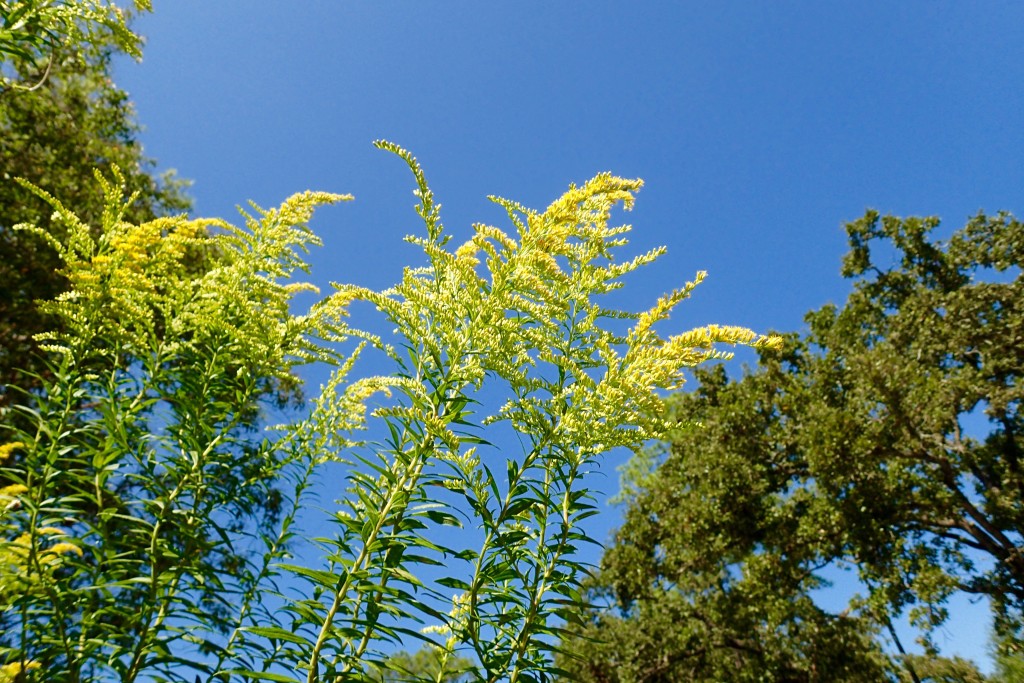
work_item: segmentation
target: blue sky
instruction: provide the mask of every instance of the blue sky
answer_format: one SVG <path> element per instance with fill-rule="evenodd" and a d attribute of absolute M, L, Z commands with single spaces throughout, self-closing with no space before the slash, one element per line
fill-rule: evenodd
<path fill-rule="evenodd" d="M 1022 211 L 1020 190 L 1024 185 L 1024 4 L 1006 2 L 730 2 L 518 2 L 514 3 L 219 0 L 163 0 L 136 27 L 148 38 L 142 65 L 119 61 L 116 78 L 137 104 L 146 152 L 193 181 L 197 213 L 234 218 L 234 206 L 251 199 L 267 207 L 304 188 L 353 193 L 357 201 L 321 211 L 314 225 L 326 245 L 313 256 L 314 278 L 388 287 L 418 252 L 400 238 L 417 229 L 411 178 L 400 161 L 371 147 L 371 140 L 385 137 L 412 150 L 423 163 L 450 232 L 468 237 L 472 222 L 502 222 L 502 211 L 484 198 L 495 193 L 541 209 L 572 183 L 606 170 L 647 181 L 630 219 L 636 253 L 664 243 L 670 254 L 630 280 L 629 305 L 638 308 L 705 268 L 711 275 L 671 321 L 670 334 L 712 321 L 761 329 L 800 330 L 806 311 L 844 298 L 849 286 L 837 274 L 846 243 L 841 225 L 872 207 L 886 213 L 941 215 L 951 230 L 980 209 Z M 938 642 L 948 650 L 981 659 L 987 635 L 983 608 L 955 606 L 956 616 Z"/>

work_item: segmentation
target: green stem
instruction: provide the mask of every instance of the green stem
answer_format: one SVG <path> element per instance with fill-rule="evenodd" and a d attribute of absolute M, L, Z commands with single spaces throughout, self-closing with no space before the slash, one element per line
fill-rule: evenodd
<path fill-rule="evenodd" d="M 214 674 L 222 670 L 226 658 L 231 652 L 242 631 L 243 625 L 253 609 L 253 604 L 258 596 L 258 588 L 269 574 L 273 560 L 279 558 L 290 528 L 297 514 L 301 497 L 307 487 L 316 465 L 316 459 L 311 455 L 319 449 L 307 445 L 296 449 L 309 455 L 305 469 L 295 485 L 291 508 L 282 520 L 280 530 L 276 538 L 264 554 L 262 565 L 245 592 L 234 628 L 225 646 L 220 652 L 217 662 L 213 668 Z"/>
<path fill-rule="evenodd" d="M 469 594 L 469 611 L 471 622 L 474 626 L 469 630 L 475 652 L 482 662 L 486 661 L 486 644 L 481 641 L 480 630 L 480 620 L 477 614 L 479 594 L 484 585 L 481 576 L 484 560 L 493 549 L 492 545 L 497 532 L 508 519 L 508 511 L 515 499 L 513 493 L 523 476 L 540 456 L 554 432 L 553 428 L 531 450 L 526 456 L 516 478 L 508 482 L 508 488 L 499 512 L 486 534 L 474 566 L 474 574 Z M 495 673 L 488 679 L 493 681 L 500 677 L 501 673 Z"/>
<path fill-rule="evenodd" d="M 173 508 L 173 504 L 185 493 L 186 487 L 196 485 L 192 503 L 193 516 L 197 510 L 204 490 L 201 486 L 204 464 L 215 449 L 240 422 L 240 416 L 236 413 L 205 446 L 202 452 L 193 457 L 190 469 L 180 477 L 174 488 L 163 503 L 160 516 L 156 521 L 151 532 L 149 550 L 150 558 L 149 605 L 160 603 L 154 617 L 152 610 L 148 611 L 142 630 L 137 640 L 131 663 L 124 679 L 124 683 L 132 683 L 142 670 L 149 643 L 150 633 L 158 632 L 168 617 L 170 606 L 178 592 L 181 581 L 185 573 L 184 563 L 180 562 L 174 567 L 173 576 L 162 587 L 159 580 L 161 573 L 158 560 L 160 533 Z M 216 351 L 208 363 L 200 396 L 206 396 L 210 381 L 214 378 L 217 356 Z M 195 425 L 202 425 L 204 409 L 200 406 L 200 412 L 193 417 Z M 188 560 L 193 554 L 193 548 L 187 547 L 183 549 L 182 558 Z M 195 535 L 189 534 L 189 541 L 195 541 Z"/>
<path fill-rule="evenodd" d="M 403 480 L 401 484 L 391 490 L 383 506 L 377 522 L 371 530 L 363 544 L 358 556 L 336 591 L 331 605 L 328 610 L 310 656 L 307 683 L 316 683 L 319 678 L 319 665 L 320 655 L 330 633 L 333 620 L 350 590 L 353 575 L 361 572 L 367 564 L 371 554 L 369 550 L 376 541 L 385 527 L 393 509 L 403 494 L 407 493 L 407 485 L 414 485 L 422 468 L 422 459 L 418 463 L 414 460 L 413 467 L 416 474 Z"/>
<path fill-rule="evenodd" d="M 531 603 L 517 639 L 518 644 L 516 648 L 515 667 L 509 679 L 509 683 L 516 683 L 522 669 L 520 665 L 524 654 L 529 644 L 532 633 L 532 623 L 539 613 L 541 604 L 552 574 L 564 552 L 571 528 L 569 510 L 573 482 L 576 480 L 578 467 L 574 465 L 565 478 L 566 484 L 561 507 L 562 526 L 557 549 L 549 558 L 543 569 L 543 575 L 536 581 L 531 593 Z M 551 468 L 546 469 L 545 489 L 549 491 L 552 484 Z M 544 548 L 544 534 L 542 533 L 537 545 L 539 554 Z M 543 527 L 547 527 L 546 522 Z"/>
<path fill-rule="evenodd" d="M 79 680 L 79 657 L 76 657 L 72 641 L 65 624 L 67 618 L 62 609 L 61 597 L 53 582 L 46 579 L 38 548 L 40 537 L 38 533 L 39 525 L 39 507 L 33 500 L 29 521 L 29 562 L 36 575 L 40 577 L 42 586 L 54 609 L 54 617 L 49 624 L 56 629 L 68 663 L 70 680 Z M 50 438 L 42 471 L 40 486 L 44 488 L 43 494 L 40 498 L 44 500 L 49 497 L 45 490 L 54 474 L 54 464 L 60 456 L 58 445 L 59 438 L 66 433 L 74 409 L 72 397 L 75 393 L 69 389 L 76 383 L 69 378 L 62 394 L 63 404 L 57 422 L 57 429 L 53 431 L 54 438 Z M 26 484 L 30 491 L 36 486 L 33 480 L 34 467 L 26 467 Z M 39 425 L 34 443 L 38 443 L 43 425 Z M 23 640 L 23 656 L 29 644 Z M 23 611 L 23 623 L 27 623 L 27 612 Z M 26 631 L 23 627 L 23 638 Z M 62 372 L 66 372 L 66 368 L 62 368 Z"/>
<path fill-rule="evenodd" d="M 421 441 L 413 446 L 411 458 L 397 484 L 390 490 L 377 522 L 364 542 L 355 562 L 338 589 L 325 617 L 310 657 L 307 683 L 315 683 L 319 676 L 319 661 L 334 619 L 342 603 L 349 593 L 353 574 L 361 571 L 369 564 L 371 548 L 387 526 L 396 527 L 400 524 L 412 494 L 415 490 L 429 455 L 434 451 L 434 444 L 428 429 L 424 429 Z M 435 419 L 443 417 L 452 369 L 463 352 L 461 347 L 453 350 L 446 369 L 439 358 L 435 358 L 435 371 L 440 376 L 430 397 L 429 411 Z M 373 637 L 373 627 L 367 625 L 357 646 L 353 651 L 350 661 L 361 659 Z M 420 386 L 425 380 L 425 341 L 421 339 L 419 351 L 416 356 L 417 363 L 415 380 Z M 400 452 L 411 431 L 410 424 L 403 425 L 401 442 L 395 444 L 395 453 Z M 391 575 L 385 572 L 380 581 L 381 594 Z M 403 498 L 405 502 L 395 511 L 396 504 Z M 344 671 L 351 670 L 351 663 L 346 663 Z"/>

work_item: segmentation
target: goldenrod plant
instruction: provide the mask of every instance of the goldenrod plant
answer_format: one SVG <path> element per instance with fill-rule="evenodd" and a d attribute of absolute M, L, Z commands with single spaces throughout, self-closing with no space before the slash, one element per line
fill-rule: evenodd
<path fill-rule="evenodd" d="M 347 196 L 306 191 L 270 211 L 254 207 L 240 228 L 221 221 L 176 217 L 135 224 L 123 220 L 128 205 L 119 176 L 98 179 L 107 203 L 99 234 L 41 189 L 69 237 L 54 241 L 70 290 L 44 306 L 59 322 L 45 341 L 53 371 L 28 403 L 4 442 L 24 454 L 4 467 L 1 583 L 32 588 L 0 592 L 0 667 L 39 681 L 232 680 L 314 681 L 381 680 L 394 649 L 427 643 L 437 654 L 437 677 L 537 682 L 558 674 L 552 659 L 563 625 L 576 615 L 588 570 L 576 551 L 590 540 L 580 523 L 597 512 L 588 477 L 612 448 L 638 449 L 670 428 L 660 392 L 681 386 L 684 368 L 727 355 L 719 344 L 775 345 L 743 328 L 712 325 L 664 339 L 655 329 L 692 292 L 703 273 L 638 314 L 609 307 L 602 296 L 621 287 L 623 276 L 655 260 L 664 248 L 620 260 L 630 227 L 610 225 L 614 207 L 630 208 L 641 182 L 602 174 L 564 194 L 541 213 L 500 198 L 513 230 L 478 224 L 471 239 L 453 248 L 419 164 L 404 148 L 379 142 L 407 163 L 415 178 L 424 233 L 407 237 L 425 256 L 385 292 L 343 283 L 301 316 L 291 312 L 294 294 L 314 289 L 294 278 L 307 268 L 303 251 L 319 242 L 307 226 L 315 206 L 347 200 Z M 335 369 L 306 414 L 270 430 L 261 429 L 269 384 L 292 381 L 296 364 L 327 363 Z M 331 532 L 315 541 L 323 556 L 293 554 L 304 501 L 315 476 L 337 502 L 326 511 Z M 348 324 L 348 310 L 379 310 L 392 334 L 375 335 Z M 387 374 L 355 378 L 361 354 L 375 352 L 390 364 Z"/>
<path fill-rule="evenodd" d="M 0 0 L 0 92 L 6 89 L 33 90 L 40 87 L 48 77 L 55 63 L 65 59 L 80 59 L 91 53 L 102 51 L 107 45 L 140 60 L 142 39 L 129 28 L 131 13 L 152 10 L 150 0 L 132 0 L 128 9 L 113 0 Z M 20 79 L 26 66 L 41 65 L 41 76 L 32 82 L 24 82 Z"/>
<path fill-rule="evenodd" d="M 48 374 L 35 335 L 53 329 L 54 320 L 39 310 L 36 301 L 52 299 L 65 290 L 66 280 L 59 273 L 60 261 L 50 247 L 31 233 L 11 229 L 17 224 L 30 221 L 63 242 L 62 224 L 50 220 L 52 208 L 12 178 L 23 178 L 59 198 L 83 221 L 96 227 L 102 222 L 103 198 L 92 178 L 97 167 L 107 176 L 114 165 L 122 169 L 127 187 L 139 194 L 125 219 L 138 224 L 159 216 L 180 213 L 191 207 L 182 182 L 155 171 L 155 163 L 143 153 L 134 107 L 126 92 L 114 83 L 114 61 L 129 46 L 138 57 L 139 37 L 126 34 L 129 13 L 146 9 L 147 3 L 124 0 L 0 0 L 0 284 L 0 409 L 19 401 L 40 384 L 31 378 Z M 118 31 L 102 26 L 102 21 L 113 21 Z M 17 417 L 8 412 L 5 419 Z"/>
<path fill-rule="evenodd" d="M 344 200 L 342 196 L 313 193 L 298 194 L 273 211 L 256 210 L 243 230 L 221 222 L 168 218 L 135 225 L 122 220 L 130 202 L 117 178 L 100 183 L 107 200 L 99 237 L 58 201 L 48 197 L 69 238 L 54 244 L 63 261 L 70 290 L 45 306 L 59 322 L 47 342 L 53 371 L 31 400 L 14 408 L 23 418 L 4 423 L 33 426 L 8 435 L 22 453 L 2 471 L 10 501 L 4 511 L 1 553 L 24 561 L 5 565 L 4 584 L 13 578 L 40 590 L 5 592 L 0 615 L 0 663 L 43 662 L 32 675 L 43 680 L 136 680 L 140 675 L 180 677 L 179 655 L 189 649 L 211 647 L 193 629 L 196 624 L 212 633 L 226 632 L 236 620 L 236 594 L 250 594 L 257 577 L 248 568 L 254 545 L 272 537 L 283 503 L 279 487 L 291 472 L 288 448 L 255 430 L 260 400 L 267 396 L 267 383 L 290 379 L 289 367 L 315 358 L 331 360 L 334 354 L 314 340 L 335 341 L 337 312 L 323 305 L 303 317 L 289 313 L 290 298 L 305 287 L 291 278 L 304 265 L 300 251 L 318 240 L 304 226 L 316 205 Z M 194 249 L 207 255 L 205 271 L 196 274 Z M 54 542 L 74 545 L 76 552 L 57 552 Z"/>

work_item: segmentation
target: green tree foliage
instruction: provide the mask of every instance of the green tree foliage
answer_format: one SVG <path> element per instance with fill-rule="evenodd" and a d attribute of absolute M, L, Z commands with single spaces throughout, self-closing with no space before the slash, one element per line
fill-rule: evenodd
<path fill-rule="evenodd" d="M 929 655 L 905 655 L 900 658 L 902 666 L 899 678 L 900 683 L 985 683 L 989 681 L 993 683 L 998 683 L 1001 679 L 997 677 L 993 679 L 986 678 L 973 663 L 958 657 L 946 658 Z M 1007 683 L 1012 680 L 1019 679 L 1007 679 Z"/>
<path fill-rule="evenodd" d="M 945 242 L 931 241 L 936 220 L 868 215 L 847 226 L 851 248 L 842 270 L 855 288 L 842 309 L 829 306 L 808 315 L 809 334 L 788 336 L 781 350 L 761 350 L 757 369 L 732 382 L 721 368 L 697 370 L 698 390 L 673 398 L 674 415 L 685 425 L 700 422 L 703 427 L 678 429 L 665 456 L 636 459 L 626 477 L 627 516 L 603 562 L 592 592 L 599 606 L 581 632 L 599 643 L 571 645 L 586 656 L 571 666 L 587 680 L 879 680 L 884 663 L 872 636 L 905 612 L 926 633 L 946 619 L 945 599 L 956 590 L 989 597 L 1001 632 L 1012 633 L 1020 626 L 1024 581 L 1021 549 L 1024 506 L 1021 454 L 1021 374 L 1024 370 L 1024 227 L 1009 215 L 977 216 Z M 810 599 L 825 566 L 847 567 L 863 582 L 865 595 L 839 614 L 826 613 Z M 967 424 L 987 417 L 987 435 Z"/>
<path fill-rule="evenodd" d="M 654 474 L 633 480 L 624 522 L 606 552 L 589 594 L 597 606 L 570 647 L 580 658 L 567 658 L 563 665 L 581 680 L 621 683 L 683 681 L 884 681 L 887 662 L 872 640 L 873 630 L 869 622 L 851 613 L 835 615 L 818 608 L 808 593 L 823 584 L 815 573 L 824 563 L 821 556 L 834 541 L 813 496 L 792 486 L 791 453 L 774 445 L 792 425 L 775 422 L 770 400 L 776 388 L 766 375 L 752 375 L 741 385 L 728 383 L 722 368 L 697 371 L 700 386 L 695 393 L 673 399 L 681 420 L 701 420 L 701 427 L 680 429 L 673 436 L 671 452 Z"/>
<path fill-rule="evenodd" d="M 67 288 L 56 252 L 36 235 L 11 230 L 18 223 L 31 222 L 63 240 L 63 225 L 51 219 L 52 207 L 14 179 L 21 177 L 63 199 L 88 225 L 99 226 L 105 202 L 92 177 L 96 168 L 108 174 L 113 166 L 120 168 L 125 183 L 137 196 L 126 217 L 136 223 L 189 208 L 180 182 L 153 174 L 153 162 L 144 156 L 137 139 L 138 127 L 127 95 L 110 80 L 110 61 L 117 48 L 126 46 L 104 31 L 81 20 L 103 10 L 108 20 L 124 22 L 124 16 L 104 3 L 0 2 L 6 28 L 0 34 L 0 44 L 9 41 L 1 66 L 38 85 L 34 89 L 0 88 L 0 279 L 4 284 L 0 291 L 0 407 L 18 399 L 24 391 L 39 384 L 32 378 L 47 371 L 34 337 L 54 324 L 36 307 L 36 299 L 52 299 Z M 9 48 L 12 40 L 22 48 Z M 36 53 L 45 48 L 47 57 Z"/>
<path fill-rule="evenodd" d="M 446 657 L 443 650 L 426 645 L 412 653 L 400 651 L 392 655 L 385 660 L 381 669 L 370 673 L 371 680 L 377 683 L 403 683 L 428 680 L 438 683 L 461 683 L 472 679 L 470 673 L 474 668 L 473 660 L 462 657 Z"/>
<path fill-rule="evenodd" d="M 1000 654 L 997 658 L 997 666 L 996 671 L 991 680 L 995 683 L 1013 683 L 1017 681 L 1024 680 L 1024 659 L 1019 654 L 1015 655 L 1010 655 Z"/>
<path fill-rule="evenodd" d="M 641 314 L 609 309 L 601 301 L 627 274 L 659 257 L 661 248 L 623 262 L 615 257 L 629 228 L 608 224 L 616 205 L 630 206 L 640 182 L 602 174 L 537 212 L 499 198 L 515 231 L 479 224 L 470 240 L 452 249 L 422 171 L 406 150 L 379 142 L 407 162 L 415 175 L 424 234 L 407 238 L 423 250 L 423 262 L 383 293 L 343 284 L 301 316 L 290 312 L 291 298 L 310 287 L 293 278 L 306 267 L 302 252 L 318 242 L 306 226 L 315 206 L 348 198 L 320 193 L 299 193 L 274 210 L 256 209 L 243 227 L 179 216 L 136 223 L 127 219 L 135 200 L 121 175 L 100 183 L 104 202 L 97 233 L 61 201 L 23 182 L 52 208 L 59 231 L 20 225 L 56 249 L 69 290 L 41 306 L 56 323 L 43 340 L 51 368 L 5 434 L 3 478 L 0 525 L 0 675 L 59 681 L 215 679 L 221 673 L 245 680 L 349 680 L 384 671 L 397 643 L 428 641 L 437 655 L 438 675 L 469 658 L 472 680 L 535 682 L 556 673 L 551 657 L 563 624 L 575 611 L 586 569 L 576 557 L 581 521 L 596 512 L 584 479 L 611 447 L 638 448 L 668 428 L 660 391 L 680 386 L 683 368 L 723 356 L 718 343 L 770 346 L 778 342 L 739 328 L 712 325 L 665 339 L 654 329 L 700 280 L 676 289 Z M 293 366 L 316 360 L 336 369 L 308 414 L 268 435 L 252 428 L 272 385 L 290 377 Z M 343 475 L 318 562 L 299 562 L 289 554 L 302 497 L 314 476 Z M 389 340 L 358 330 L 345 321 L 349 309 L 370 304 L 395 331 Z M 348 379 L 361 353 L 379 352 L 393 370 L 388 375 Z M 371 400 L 381 442 L 354 441 Z M 493 433 L 515 436 L 512 449 Z"/>

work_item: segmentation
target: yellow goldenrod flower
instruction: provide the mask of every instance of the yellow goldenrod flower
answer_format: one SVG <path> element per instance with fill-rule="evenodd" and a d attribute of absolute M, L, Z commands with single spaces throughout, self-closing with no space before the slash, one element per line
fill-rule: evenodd
<path fill-rule="evenodd" d="M 18 448 L 22 448 L 26 445 L 21 442 L 13 442 L 6 444 L 0 445 L 0 463 L 5 462 L 14 453 L 12 452 Z"/>
<path fill-rule="evenodd" d="M 40 668 L 41 663 L 33 661 L 26 662 L 15 662 L 0 666 L 0 683 L 13 683 L 18 679 L 19 675 L 27 671 Z"/>
<path fill-rule="evenodd" d="M 0 499 L 9 498 L 14 498 L 24 493 L 28 490 L 26 486 L 19 484 L 13 484 L 0 488 Z"/>
<path fill-rule="evenodd" d="M 80 557 L 83 556 L 83 551 L 77 546 L 73 544 L 65 542 L 61 542 L 54 545 L 46 551 L 49 554 L 57 555 L 67 553 L 74 553 Z"/>
<path fill-rule="evenodd" d="M 53 527 L 41 527 L 36 531 L 40 535 L 66 535 L 65 531 L 59 528 Z"/>

